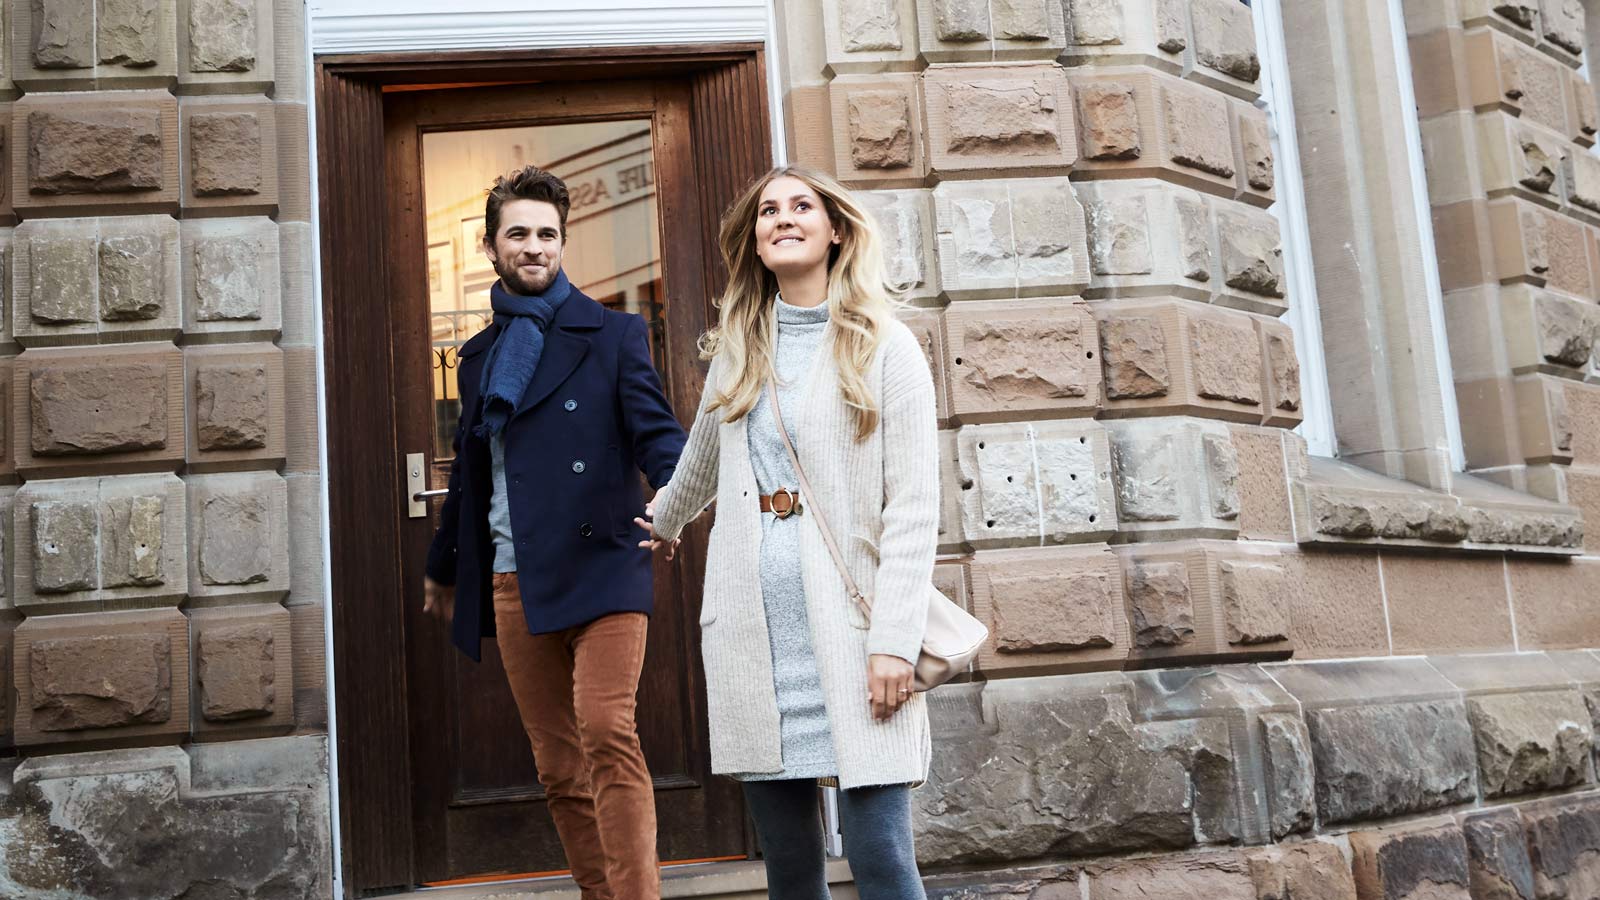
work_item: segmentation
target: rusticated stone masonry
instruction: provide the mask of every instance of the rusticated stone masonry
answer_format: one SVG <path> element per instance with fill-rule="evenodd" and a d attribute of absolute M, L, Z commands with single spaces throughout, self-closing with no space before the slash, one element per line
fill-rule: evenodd
<path fill-rule="evenodd" d="M 320 517 L 309 262 L 311 243 L 303 0 L 9 0 L 0 11 L 8 42 L 0 58 L 0 285 L 5 309 L 0 334 L 0 673 L 0 750 L 15 748 L 13 762 L 0 768 L 0 828 L 15 838 L 0 865 L 0 894 L 20 896 L 167 897 L 242 891 L 252 896 L 323 897 L 331 890 L 324 730 Z M 150 825 L 117 825 L 117 841 L 102 841 L 104 821 L 122 821 L 128 809 L 146 809 Z"/>

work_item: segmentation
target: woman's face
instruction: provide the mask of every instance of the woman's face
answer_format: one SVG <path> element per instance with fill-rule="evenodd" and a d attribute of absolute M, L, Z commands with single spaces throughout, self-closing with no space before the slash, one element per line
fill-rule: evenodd
<path fill-rule="evenodd" d="M 755 238 L 758 256 L 767 268 L 780 277 L 803 275 L 818 267 L 826 267 L 830 248 L 841 240 L 829 217 L 821 199 L 806 183 L 794 177 L 785 176 L 774 179 L 763 189 L 758 205 Z"/>

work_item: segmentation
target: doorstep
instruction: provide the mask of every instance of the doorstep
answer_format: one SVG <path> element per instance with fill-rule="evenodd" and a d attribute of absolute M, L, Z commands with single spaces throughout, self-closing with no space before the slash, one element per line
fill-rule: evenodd
<path fill-rule="evenodd" d="M 664 868 L 662 875 L 662 898 L 704 898 L 708 900 L 765 900 L 767 896 L 764 866 L 759 860 L 680 865 Z M 457 887 L 418 890 L 410 895 L 417 900 L 580 900 L 580 892 L 569 877 L 560 877 Z M 827 864 L 827 876 L 833 900 L 856 900 L 857 896 L 846 861 L 837 858 Z"/>

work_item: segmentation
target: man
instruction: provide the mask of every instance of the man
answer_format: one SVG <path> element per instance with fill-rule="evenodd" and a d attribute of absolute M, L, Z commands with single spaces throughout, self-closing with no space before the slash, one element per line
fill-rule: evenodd
<path fill-rule="evenodd" d="M 484 250 L 500 279 L 490 291 L 495 321 L 460 349 L 458 375 L 462 410 L 448 492 L 427 562 L 426 611 L 451 620 L 454 643 L 476 661 L 482 636 L 495 636 L 560 838 L 584 900 L 655 900 L 659 895 L 653 791 L 637 736 L 634 713 L 652 598 L 651 557 L 636 546 L 645 534 L 630 522 L 643 506 L 637 469 L 657 488 L 668 482 L 686 439 L 664 396 L 649 351 L 641 318 L 607 310 L 571 285 L 561 270 L 570 200 L 562 180 L 533 166 L 498 179 L 486 199 Z"/>

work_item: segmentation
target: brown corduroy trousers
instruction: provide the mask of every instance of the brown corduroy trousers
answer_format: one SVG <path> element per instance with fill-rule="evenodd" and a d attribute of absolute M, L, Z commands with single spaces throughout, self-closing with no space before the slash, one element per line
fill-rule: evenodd
<path fill-rule="evenodd" d="M 659 900 L 660 891 L 653 789 L 635 727 L 636 694 L 645 654 L 648 616 L 637 612 L 616 613 L 561 632 L 533 635 L 527 631 L 516 573 L 499 573 L 493 577 L 493 599 L 498 647 L 533 753 L 550 812 L 584 900 Z"/>

